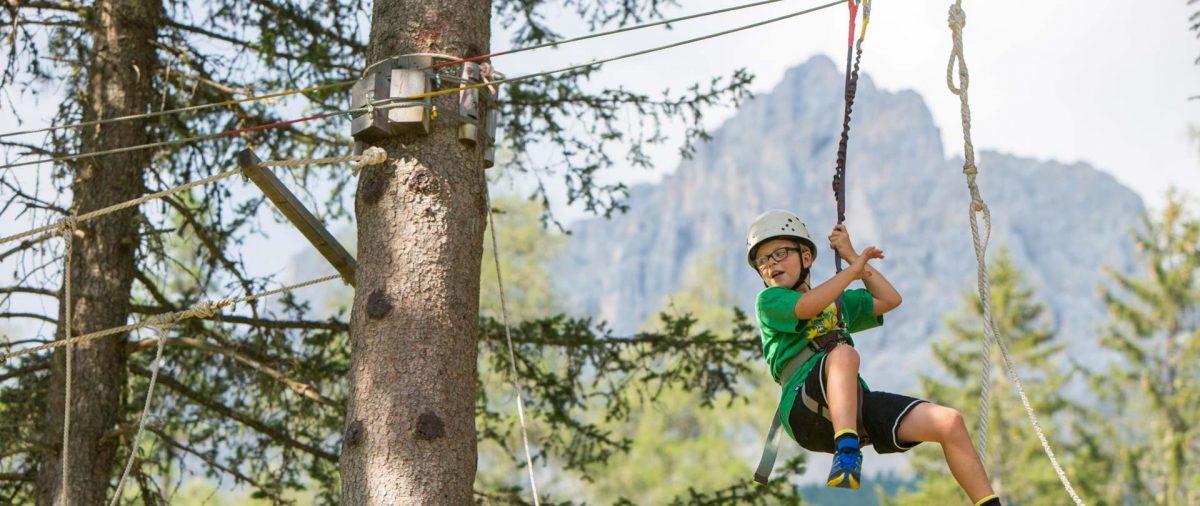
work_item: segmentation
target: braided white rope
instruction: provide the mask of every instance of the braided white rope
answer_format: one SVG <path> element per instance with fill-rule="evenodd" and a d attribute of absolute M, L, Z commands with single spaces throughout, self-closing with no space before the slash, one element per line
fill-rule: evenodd
<path fill-rule="evenodd" d="M 967 19 L 959 0 L 950 6 L 948 23 L 952 33 L 953 45 L 947 69 L 947 84 L 951 92 L 960 98 L 964 143 L 964 168 L 971 199 L 969 219 L 977 262 L 977 283 L 984 315 L 984 343 L 982 356 L 981 405 L 979 443 L 978 451 L 981 462 L 986 462 L 986 447 L 988 424 L 991 343 L 997 343 L 1001 352 L 1005 366 L 1022 402 L 1027 415 L 1043 448 L 1060 480 L 1075 504 L 1080 506 L 1084 504 L 1075 491 L 1052 450 L 1023 387 L 1013 363 L 1006 344 L 999 334 L 991 310 L 991 295 L 985 255 L 991 229 L 990 211 L 980 195 L 976 180 L 977 169 L 975 162 L 973 145 L 970 134 L 971 119 L 968 99 L 969 75 L 963 54 L 962 31 Z M 981 241 L 977 214 L 982 213 L 985 229 Z M 958 69 L 959 85 L 955 85 L 953 78 L 956 65 Z"/>
<path fill-rule="evenodd" d="M 541 506 L 534 472 L 527 427 L 524 414 L 523 393 L 519 380 L 511 334 L 507 313 L 504 287 L 502 279 L 494 221 L 491 209 L 490 196 L 485 194 L 486 204 L 488 211 L 488 226 L 493 246 L 493 256 L 496 270 L 502 313 L 502 318 L 505 328 L 505 334 L 510 362 L 510 378 L 516 393 L 517 401 L 517 408 L 523 441 L 534 506 Z"/>
<path fill-rule="evenodd" d="M 67 340 L 59 341 L 13 352 L 0 356 L 0 364 L 9 359 L 34 353 L 58 347 L 86 342 L 117 334 L 126 333 L 133 330 L 154 326 L 171 325 L 190 318 L 210 318 L 216 315 L 223 308 L 287 292 L 341 278 L 340 275 L 330 275 L 324 277 L 260 293 L 234 298 L 225 298 L 212 301 L 202 301 L 185 310 L 160 314 L 139 322 L 95 332 Z"/>
<path fill-rule="evenodd" d="M 62 477 L 61 493 L 63 500 L 63 504 L 71 504 L 69 497 L 69 431 L 71 419 L 72 406 L 73 346 L 67 345 L 65 349 L 64 408 L 62 443 L 62 457 L 61 461 Z M 76 224 L 76 220 L 73 216 L 63 221 L 59 226 L 64 237 L 64 314 L 63 318 L 64 332 L 64 341 L 71 341 L 72 317 L 71 305 L 72 301 L 71 278 L 71 257 L 73 253 L 73 237 Z"/>
<path fill-rule="evenodd" d="M 159 199 L 240 174 L 240 168 L 228 171 L 137 198 L 83 214 L 77 217 L 63 219 L 58 222 L 24 232 L 0 238 L 0 244 L 59 230 L 63 225 L 69 222 L 78 223 L 140 205 L 150 201 Z M 381 163 L 386 160 L 386 152 L 379 148 L 374 147 L 368 149 L 361 155 L 313 159 L 292 159 L 268 161 L 262 162 L 258 165 L 265 167 L 294 167 L 321 164 L 334 164 L 350 162 L 357 162 L 356 168 Z"/>
<path fill-rule="evenodd" d="M 124 484 L 128 478 L 136 458 L 139 441 L 143 435 L 151 404 L 165 346 L 166 339 L 170 323 L 164 323 L 160 326 L 154 326 L 158 338 L 155 358 L 151 365 L 151 375 L 142 412 L 139 418 L 138 428 L 130 444 L 130 453 L 122 474 L 109 506 L 116 506 L 120 497 Z"/>

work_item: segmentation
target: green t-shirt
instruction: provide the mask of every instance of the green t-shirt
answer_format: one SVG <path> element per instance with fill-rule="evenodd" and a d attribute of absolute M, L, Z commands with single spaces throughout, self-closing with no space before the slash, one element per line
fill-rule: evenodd
<path fill-rule="evenodd" d="M 830 305 L 814 318 L 801 321 L 795 315 L 794 308 L 802 293 L 782 287 L 769 287 L 760 292 L 756 301 L 756 310 L 765 357 L 773 379 L 778 383 L 785 365 L 808 345 L 809 341 L 830 331 L 837 327 L 836 302 Z M 873 297 L 867 289 L 853 289 L 844 291 L 843 301 L 847 331 L 853 334 L 883 325 L 883 317 L 873 315 L 874 308 Z M 820 351 L 803 364 L 783 387 L 779 411 L 782 423 L 790 436 L 794 437 L 788 418 L 796 397 L 796 389 L 825 354 Z"/>

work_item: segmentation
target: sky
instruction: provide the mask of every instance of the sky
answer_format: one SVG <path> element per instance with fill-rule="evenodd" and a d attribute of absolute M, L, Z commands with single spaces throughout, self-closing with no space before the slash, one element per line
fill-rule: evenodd
<path fill-rule="evenodd" d="M 1200 92 L 1200 68 L 1192 64 L 1200 54 L 1200 44 L 1188 30 L 1186 0 L 1142 2 L 1107 0 L 1075 2 L 1041 0 L 969 1 L 963 2 L 968 21 L 964 30 L 964 51 L 971 78 L 969 92 L 975 150 L 992 149 L 1024 157 L 1091 164 L 1137 192 L 1150 207 L 1159 207 L 1172 185 L 1200 196 L 1200 160 L 1187 132 L 1200 116 L 1200 100 L 1187 100 Z M 743 66 L 757 77 L 751 89 L 763 94 L 780 82 L 785 71 L 820 53 L 844 62 L 847 9 L 839 6 L 755 29 L 606 65 L 594 85 L 621 85 L 652 94 L 666 87 L 678 90 Z M 961 156 L 963 147 L 959 100 L 947 90 L 945 75 L 951 44 L 947 0 L 875 1 L 861 65 L 879 87 L 892 91 L 911 89 L 923 96 L 941 130 L 947 156 Z M 670 29 L 656 28 L 530 53 L 501 57 L 496 67 L 511 76 L 661 45 L 797 11 L 825 2 L 790 0 L 766 6 L 676 24 Z M 678 159 L 674 145 L 653 149 L 656 171 L 621 169 L 607 175 L 610 180 L 654 181 L 674 169 Z M 548 16 L 568 37 L 588 31 L 572 12 L 561 11 Z M 729 6 L 725 2 L 703 1 L 666 11 L 671 17 Z M 737 111 L 728 108 L 709 115 L 708 126 L 714 128 Z M 493 48 L 509 48 L 503 32 L 496 34 Z"/>

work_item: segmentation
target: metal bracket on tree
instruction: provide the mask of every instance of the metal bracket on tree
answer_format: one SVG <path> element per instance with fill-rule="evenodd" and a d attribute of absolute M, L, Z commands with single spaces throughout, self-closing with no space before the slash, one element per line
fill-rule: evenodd
<path fill-rule="evenodd" d="M 432 123 L 440 117 L 459 121 L 458 139 L 467 146 L 482 146 L 484 168 L 494 166 L 495 134 L 498 121 L 497 112 L 498 87 L 488 84 L 494 79 L 504 79 L 486 63 L 461 62 L 462 70 L 457 76 L 437 71 L 462 60 L 448 56 L 428 54 L 413 54 L 393 57 L 371 65 L 351 90 L 351 107 L 362 112 L 352 118 L 352 136 L 359 142 L 356 151 L 361 151 L 367 143 L 403 135 L 425 135 L 430 133 Z M 440 109 L 432 103 L 432 97 L 458 93 L 457 110 Z M 435 65 L 434 60 L 444 58 L 453 62 Z"/>

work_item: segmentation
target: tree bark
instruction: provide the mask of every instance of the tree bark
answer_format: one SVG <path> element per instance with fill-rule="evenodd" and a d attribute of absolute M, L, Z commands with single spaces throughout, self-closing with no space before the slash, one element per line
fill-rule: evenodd
<path fill-rule="evenodd" d="M 67 490 L 62 488 L 65 348 L 55 353 L 42 433 L 47 448 L 38 459 L 37 498 L 38 504 L 104 504 L 113 475 L 117 438 L 102 438 L 121 421 L 121 398 L 126 382 L 123 334 L 74 347 Z M 83 115 L 85 121 L 145 112 L 153 100 L 153 77 L 158 68 L 153 44 L 162 18 L 162 7 L 158 0 L 100 0 L 92 8 L 88 21 L 92 39 L 92 60 L 88 63 Z M 135 254 L 138 244 L 136 208 L 81 223 L 74 233 L 70 272 L 72 316 L 67 323 L 61 306 L 59 321 L 70 325 L 73 336 L 126 324 L 130 309 L 130 290 L 135 271 Z M 140 196 L 143 186 L 143 172 L 150 163 L 151 151 L 137 151 L 78 161 L 73 183 L 74 211 L 80 214 Z M 149 137 L 144 119 L 93 126 L 82 131 L 81 152 L 89 152 L 147 143 Z M 64 326 L 59 327 L 58 338 L 65 337 Z"/>
<path fill-rule="evenodd" d="M 436 122 L 430 135 L 389 139 L 379 144 L 389 152 L 388 164 L 366 170 L 358 183 L 356 210 L 359 225 L 357 287 L 351 322 L 351 365 L 347 423 L 340 460 L 344 505 L 471 505 L 476 461 L 475 408 L 479 280 L 486 212 L 486 187 L 480 151 L 457 142 L 455 124 Z M 490 0 L 376 0 L 367 65 L 397 54 L 436 52 L 460 56 L 488 51 Z M 434 99 L 439 108 L 454 108 L 454 95 Z"/>

